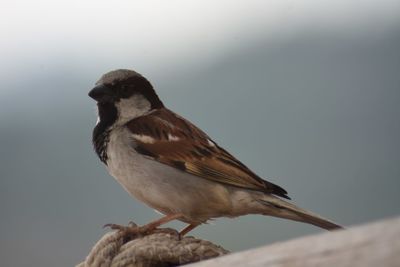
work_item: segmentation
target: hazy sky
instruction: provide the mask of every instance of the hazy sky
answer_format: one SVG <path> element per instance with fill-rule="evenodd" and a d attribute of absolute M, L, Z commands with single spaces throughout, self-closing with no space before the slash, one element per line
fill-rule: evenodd
<path fill-rule="evenodd" d="M 396 0 L 375 1 L 344 0 L 330 1 L 313 0 L 295 1 L 290 0 L 248 1 L 176 1 L 41 1 L 11 1 L 3 0 L 0 12 L 0 32 L 3 37 L 0 43 L 0 54 L 7 67 L 3 69 L 0 74 L 9 78 L 17 76 L 22 71 L 29 71 L 32 64 L 40 65 L 45 60 L 64 56 L 70 60 L 91 58 L 91 62 L 82 62 L 83 67 L 90 63 L 98 65 L 115 61 L 116 68 L 118 61 L 130 55 L 135 55 L 135 64 L 162 71 L 168 66 L 182 66 L 186 68 L 188 64 L 201 64 L 204 60 L 209 63 L 226 54 L 233 53 L 235 48 L 252 45 L 266 39 L 271 42 L 275 42 L 302 34 L 303 31 L 314 32 L 327 32 L 341 36 L 349 35 L 355 38 L 367 38 L 372 34 L 382 34 L 383 29 L 398 29 L 400 2 Z M 125 61 L 127 65 L 132 64 L 130 59 Z"/>
<path fill-rule="evenodd" d="M 204 129 L 210 136 L 261 176 L 284 187 L 297 204 L 347 226 L 371 221 L 400 214 L 400 140 L 400 52 L 400 2 L 392 0 L 376 1 L 326 1 L 316 0 L 294 1 L 62 1 L 3 1 L 0 11 L 0 81 L 0 146 L 0 212 L 0 257 L 4 266 L 70 266 L 82 261 L 95 241 L 106 232 L 100 227 L 106 223 L 126 223 L 131 220 L 143 224 L 159 216 L 154 211 L 134 200 L 109 176 L 91 148 L 91 132 L 96 120 L 95 103 L 86 95 L 100 75 L 115 68 L 134 68 L 150 80 L 166 105 Z M 234 251 L 246 249 L 322 231 L 312 226 L 259 216 L 247 216 L 233 220 L 222 219 L 200 227 L 193 232 L 197 237 L 210 240 Z M 181 228 L 183 224 L 173 222 L 172 227 Z"/>

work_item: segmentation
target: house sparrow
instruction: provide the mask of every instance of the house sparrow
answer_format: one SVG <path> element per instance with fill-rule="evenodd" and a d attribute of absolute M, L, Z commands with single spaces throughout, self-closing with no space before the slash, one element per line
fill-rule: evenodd
<path fill-rule="evenodd" d="M 205 133 L 190 122 L 165 107 L 148 80 L 135 71 L 121 69 L 104 74 L 89 93 L 90 97 L 97 101 L 99 119 L 93 131 L 93 143 L 95 151 L 110 173 L 132 196 L 165 215 L 160 219 L 141 227 L 133 227 L 139 232 L 148 232 L 154 230 L 161 225 L 176 219 L 189 224 L 180 232 L 182 236 L 201 224 L 213 218 L 224 217 L 235 217 L 250 214 L 262 214 L 312 224 L 328 230 L 341 228 L 342 227 L 313 213 L 296 206 L 283 199 L 290 199 L 283 188 L 261 178 L 214 141 Z M 110 225 L 115 229 L 124 229 L 118 225 Z"/>

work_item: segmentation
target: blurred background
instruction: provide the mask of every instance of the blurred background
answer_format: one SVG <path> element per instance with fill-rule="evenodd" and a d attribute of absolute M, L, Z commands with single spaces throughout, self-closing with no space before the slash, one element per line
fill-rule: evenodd
<path fill-rule="evenodd" d="M 18 1 L 2 0 L 0 12 L 0 80 L 0 167 L 0 257 L 4 266 L 72 266 L 83 260 L 92 246 L 106 231 L 101 227 L 107 223 L 127 224 L 130 220 L 143 224 L 160 216 L 151 209 L 132 199 L 107 172 L 92 150 L 91 132 L 96 120 L 95 103 L 86 95 L 103 73 L 118 68 L 135 69 L 150 80 L 166 105 L 196 124 L 261 176 L 284 187 L 297 204 L 347 226 L 400 215 L 400 27 L 400 2 L 396 0 L 340 0 L 332 1 L 310 0 L 297 1 L 291 0 L 186 1 L 182 0 L 158 1 L 82 1 L 70 0 L 48 1 Z M 219 219 L 192 232 L 195 236 L 215 242 L 234 252 L 323 231 L 312 226 L 261 216 L 247 216 L 236 219 Z M 181 228 L 184 224 L 172 222 L 171 227 Z"/>

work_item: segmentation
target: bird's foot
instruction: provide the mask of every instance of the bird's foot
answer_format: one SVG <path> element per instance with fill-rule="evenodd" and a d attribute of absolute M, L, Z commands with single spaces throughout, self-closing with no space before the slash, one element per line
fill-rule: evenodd
<path fill-rule="evenodd" d="M 121 232 L 125 235 L 131 235 L 135 236 L 140 235 L 144 235 L 149 234 L 149 229 L 145 226 L 143 226 L 141 227 L 136 224 L 132 222 L 130 222 L 127 226 L 123 225 L 115 224 L 107 224 L 103 226 L 103 228 L 107 228 L 107 227 L 113 230 L 116 230 Z"/>
<path fill-rule="evenodd" d="M 130 222 L 127 226 L 116 224 L 107 224 L 102 227 L 104 228 L 108 227 L 114 230 L 116 230 L 122 232 L 124 236 L 131 237 L 129 238 L 134 238 L 140 236 L 145 236 L 154 233 L 165 233 L 175 235 L 179 235 L 179 233 L 175 230 L 171 228 L 158 228 L 151 224 L 148 224 L 143 226 L 139 226 L 133 222 Z"/>
<path fill-rule="evenodd" d="M 130 221 L 127 226 L 116 224 L 106 224 L 102 227 L 104 228 L 108 228 L 107 227 L 112 229 L 114 230 L 118 230 L 123 231 L 127 229 L 128 228 L 137 228 L 138 226 L 137 224 L 132 221 Z"/>
<path fill-rule="evenodd" d="M 151 234 L 155 232 L 162 232 L 171 234 L 173 233 L 179 235 L 175 230 L 167 228 L 161 228 L 163 229 L 157 228 L 160 226 L 173 220 L 178 219 L 183 217 L 183 214 L 179 213 L 167 215 L 159 219 L 140 227 L 135 224 L 136 223 L 131 222 L 126 226 L 115 224 L 107 224 L 103 227 L 109 227 L 114 230 L 117 230 L 123 233 L 124 236 L 130 238 L 135 238 L 139 236 L 143 236 Z"/>

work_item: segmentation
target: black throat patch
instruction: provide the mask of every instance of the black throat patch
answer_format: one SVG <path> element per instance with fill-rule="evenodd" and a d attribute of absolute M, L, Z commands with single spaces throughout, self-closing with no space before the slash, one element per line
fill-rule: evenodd
<path fill-rule="evenodd" d="M 118 112 L 116 108 L 113 103 L 98 103 L 98 107 L 99 119 L 100 120 L 93 130 L 92 138 L 92 142 L 96 153 L 102 162 L 106 164 L 108 158 L 107 151 L 107 147 L 109 140 L 110 131 L 112 126 L 117 119 Z"/>

